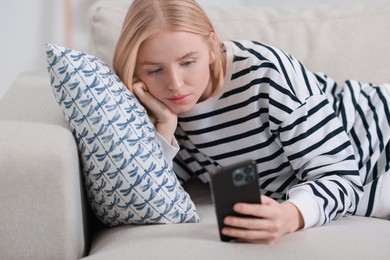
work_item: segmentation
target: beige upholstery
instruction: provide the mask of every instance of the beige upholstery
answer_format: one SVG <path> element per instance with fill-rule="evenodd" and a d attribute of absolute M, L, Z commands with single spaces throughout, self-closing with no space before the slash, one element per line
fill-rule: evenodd
<path fill-rule="evenodd" d="M 390 259 L 390 222 L 371 218 L 347 217 L 324 226 L 287 235 L 275 245 L 263 245 L 219 242 L 215 215 L 207 186 L 197 181 L 185 185 L 196 204 L 202 221 L 194 224 L 125 226 L 113 228 L 102 227 L 92 219 L 84 197 L 78 157 L 75 142 L 59 107 L 56 103 L 51 90 L 48 76 L 34 73 L 26 73 L 20 76 L 0 103 L 0 259 L 73 259 L 85 257 L 89 259 Z M 291 5 L 268 7 L 252 6 L 220 7 L 204 6 L 222 39 L 254 39 L 282 48 L 298 58 L 311 70 L 322 71 L 339 80 L 348 78 L 376 82 L 390 82 L 390 4 L 378 4 L 374 1 L 361 5 L 358 0 L 352 5 L 311 5 L 307 7 L 294 7 L 295 1 L 290 1 Z M 90 24 L 90 52 L 110 63 L 113 50 L 129 1 L 119 0 L 99 0 L 89 12 Z"/>
<path fill-rule="evenodd" d="M 355 5 L 327 5 L 313 6 L 309 8 L 295 8 L 291 6 L 277 7 L 245 6 L 237 6 L 233 8 L 229 6 L 205 6 L 204 8 L 216 28 L 218 34 L 222 40 L 231 39 L 244 39 L 257 40 L 277 47 L 288 52 L 296 57 L 311 70 L 325 72 L 337 80 L 354 79 L 366 82 L 374 82 L 379 83 L 390 82 L 390 52 L 389 48 L 390 36 L 390 5 L 381 3 L 361 4 L 357 0 Z M 113 52 L 129 2 L 125 1 L 117 5 L 112 5 L 109 0 L 105 0 L 94 6 L 90 14 L 91 21 L 90 26 L 91 35 L 89 44 L 91 52 L 95 54 L 106 62 L 111 63 Z"/>

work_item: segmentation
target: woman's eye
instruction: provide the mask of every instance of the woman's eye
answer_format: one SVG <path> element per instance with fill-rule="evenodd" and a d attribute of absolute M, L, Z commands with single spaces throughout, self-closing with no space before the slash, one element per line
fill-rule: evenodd
<path fill-rule="evenodd" d="M 160 68 L 156 69 L 150 70 L 147 72 L 148 74 L 149 75 L 157 74 L 162 71 L 162 69 Z"/>
<path fill-rule="evenodd" d="M 188 61 L 184 61 L 182 64 L 182 66 L 189 66 L 195 63 L 195 60 L 186 60 Z"/>

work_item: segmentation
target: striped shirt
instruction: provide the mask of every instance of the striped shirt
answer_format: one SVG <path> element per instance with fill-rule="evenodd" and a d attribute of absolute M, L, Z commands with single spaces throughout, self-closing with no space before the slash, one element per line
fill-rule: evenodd
<path fill-rule="evenodd" d="M 356 214 L 366 184 L 372 183 L 382 173 L 389 170 L 389 161 L 390 150 L 389 143 L 390 123 L 388 107 L 377 111 L 368 104 L 359 109 L 362 86 L 359 82 L 347 82 L 346 87 L 338 85 L 324 74 L 315 74 L 310 72 L 298 61 L 282 51 L 258 42 L 244 41 L 226 41 L 225 44 L 227 59 L 226 73 L 223 90 L 217 95 L 199 103 L 188 112 L 179 115 L 179 124 L 175 134 L 180 150 L 174 160 L 174 168 L 178 178 L 184 181 L 193 176 L 197 176 L 207 183 L 210 174 L 221 166 L 225 166 L 248 159 L 256 160 L 261 193 L 278 200 L 288 200 L 296 205 L 304 217 L 305 228 L 323 224 L 347 214 Z M 373 120 L 383 119 L 372 126 L 372 121 L 363 123 L 368 106 L 374 113 Z M 384 108 L 389 100 L 387 93 L 383 98 L 377 98 L 377 103 L 383 103 Z M 366 99 L 366 103 L 377 89 L 369 84 L 366 89 L 371 92 Z M 370 137 L 359 139 L 363 131 L 365 135 L 374 132 Z M 382 124 L 388 128 L 386 133 L 381 133 Z M 367 202 L 364 207 L 366 211 L 371 202 Z"/>

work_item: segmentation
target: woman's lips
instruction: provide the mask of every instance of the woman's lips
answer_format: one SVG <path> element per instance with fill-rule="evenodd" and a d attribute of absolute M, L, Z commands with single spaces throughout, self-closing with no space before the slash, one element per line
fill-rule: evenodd
<path fill-rule="evenodd" d="M 182 104 L 187 102 L 190 97 L 189 93 L 188 95 L 183 95 L 175 96 L 167 99 L 171 102 L 177 104 Z"/>

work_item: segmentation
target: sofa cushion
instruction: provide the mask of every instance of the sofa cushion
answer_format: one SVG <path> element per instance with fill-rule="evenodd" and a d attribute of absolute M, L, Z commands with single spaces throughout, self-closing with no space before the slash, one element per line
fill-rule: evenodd
<path fill-rule="evenodd" d="M 198 218 L 194 205 L 187 193 L 182 188 L 165 158 L 153 124 L 149 120 L 146 111 L 108 66 L 95 57 L 82 52 L 54 45 L 47 45 L 48 70 L 53 91 L 74 134 L 82 163 L 88 200 L 97 217 L 104 223 L 110 226 L 132 223 L 140 224 L 147 223 L 168 223 L 197 222 Z"/>
<path fill-rule="evenodd" d="M 389 259 L 390 253 L 390 234 L 389 221 L 379 219 L 353 216 L 348 216 L 329 223 L 325 226 L 317 227 L 286 235 L 274 245 L 255 244 L 234 242 L 228 243 L 220 241 L 217 222 L 209 188 L 199 180 L 192 180 L 185 184 L 185 188 L 193 199 L 197 207 L 201 222 L 192 224 L 181 225 L 137 226 L 126 226 L 101 230 L 95 234 L 88 259 L 94 260 L 101 259 L 126 259 L 130 255 L 135 259 L 173 259 L 172 254 L 187 259 L 317 259 Z"/>
<path fill-rule="evenodd" d="M 247 5 L 233 5 L 216 6 L 211 4 L 203 4 L 204 9 L 212 21 L 221 39 L 256 40 L 275 46 L 286 51 L 301 60 L 310 71 L 323 72 L 337 80 L 354 79 L 364 82 L 390 82 L 390 75 L 387 71 L 390 66 L 390 50 L 387 45 L 390 40 L 390 5 L 378 0 L 370 1 L 357 0 L 353 3 L 343 4 L 328 3 L 318 4 L 309 4 L 305 7 L 298 5 L 293 1 L 282 1 L 281 6 L 264 6 L 264 1 L 252 1 Z M 124 17 L 131 1 L 119 1 L 114 5 L 111 0 L 100 0 L 90 10 L 89 20 L 90 30 L 89 47 L 91 52 L 110 64 L 115 46 Z"/>

